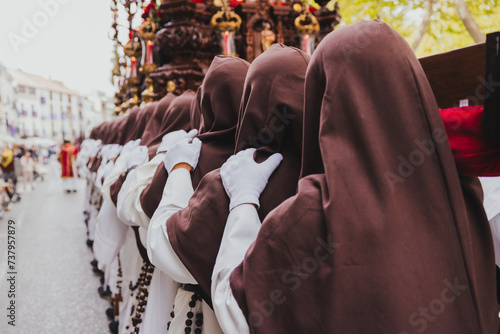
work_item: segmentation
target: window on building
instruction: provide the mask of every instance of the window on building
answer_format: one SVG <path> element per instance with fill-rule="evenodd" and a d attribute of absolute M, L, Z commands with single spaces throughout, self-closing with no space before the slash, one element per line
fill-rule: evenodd
<path fill-rule="evenodd" d="M 18 85 L 17 90 L 19 93 L 24 93 L 25 91 L 25 87 L 23 86 L 19 86 Z"/>
<path fill-rule="evenodd" d="M 29 87 L 29 94 L 30 94 L 34 95 L 35 93 L 35 88 Z"/>

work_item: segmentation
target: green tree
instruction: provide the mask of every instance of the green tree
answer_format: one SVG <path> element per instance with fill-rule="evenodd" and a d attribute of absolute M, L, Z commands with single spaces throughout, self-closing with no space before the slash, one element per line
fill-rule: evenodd
<path fill-rule="evenodd" d="M 500 7 L 499 0 L 339 0 L 340 12 L 342 16 L 342 25 L 352 23 L 364 19 L 379 19 L 385 21 L 400 33 L 410 44 L 419 57 L 445 51 L 483 41 L 487 33 L 500 30 Z M 334 6 L 333 1 L 327 6 Z"/>

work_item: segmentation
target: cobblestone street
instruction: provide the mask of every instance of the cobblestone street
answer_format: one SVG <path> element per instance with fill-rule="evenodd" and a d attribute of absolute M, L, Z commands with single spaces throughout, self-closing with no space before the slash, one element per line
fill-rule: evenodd
<path fill-rule="evenodd" d="M 78 192 L 68 194 L 62 191 L 56 160 L 48 166 L 49 172 L 44 181 L 37 181 L 33 191 L 21 194 L 22 200 L 18 203 L 11 205 L 11 209 L 0 221 L 0 296 L 1 315 L 0 333 L 50 333 L 54 334 L 87 333 L 96 334 L 109 332 L 105 311 L 109 304 L 98 296 L 99 278 L 93 274 L 89 263 L 92 259 L 92 255 L 86 244 L 86 231 L 82 213 L 84 193 L 84 180 L 78 180 Z M 15 327 L 10 326 L 7 307 L 12 299 L 8 297 L 10 286 L 7 273 L 11 271 L 7 266 L 7 235 L 9 218 L 15 222 L 16 253 L 15 258 L 15 287 Z"/>

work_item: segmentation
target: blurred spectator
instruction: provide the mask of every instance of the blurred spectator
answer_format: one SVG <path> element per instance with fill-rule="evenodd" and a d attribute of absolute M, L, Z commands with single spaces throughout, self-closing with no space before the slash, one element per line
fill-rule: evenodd
<path fill-rule="evenodd" d="M 2 152 L 2 154 L 0 164 L 0 166 L 3 172 L 3 179 L 7 182 L 9 179 L 12 180 L 13 185 L 16 186 L 17 182 L 17 180 L 14 161 L 14 154 L 13 150 L 7 149 Z"/>
<path fill-rule="evenodd" d="M 74 146 L 67 140 L 65 140 L 63 145 L 58 156 L 58 160 L 61 165 L 61 175 L 63 183 L 63 188 L 68 193 L 72 191 L 76 193 L 76 185 L 74 172 L 73 165 L 75 159 L 78 153 L 78 149 Z"/>
<path fill-rule="evenodd" d="M 30 189 L 32 190 L 34 189 L 33 184 L 34 168 L 34 164 L 30 151 L 26 150 L 24 154 L 21 158 L 20 160 L 22 168 L 22 171 L 23 183 L 25 191 L 27 190 L 27 186 L 29 182 L 30 185 Z"/>

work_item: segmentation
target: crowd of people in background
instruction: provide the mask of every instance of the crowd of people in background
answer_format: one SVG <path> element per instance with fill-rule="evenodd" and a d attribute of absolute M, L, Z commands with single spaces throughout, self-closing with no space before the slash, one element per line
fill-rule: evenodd
<path fill-rule="evenodd" d="M 0 170 L 0 194 L 1 208 L 2 212 L 10 210 L 10 204 L 21 201 L 21 194 L 33 191 L 37 182 L 43 181 L 48 171 L 46 165 L 50 162 L 50 157 L 58 151 L 56 147 L 42 147 L 19 145 L 6 145 L 0 149 L 1 153 Z"/>

